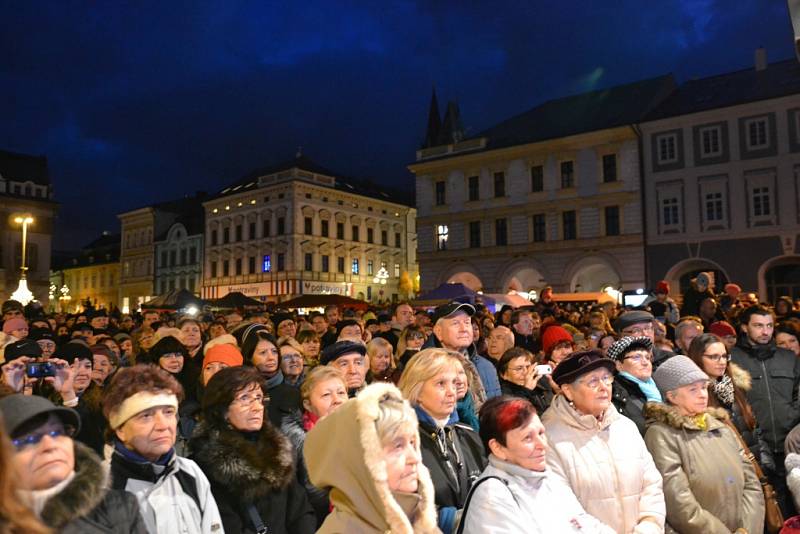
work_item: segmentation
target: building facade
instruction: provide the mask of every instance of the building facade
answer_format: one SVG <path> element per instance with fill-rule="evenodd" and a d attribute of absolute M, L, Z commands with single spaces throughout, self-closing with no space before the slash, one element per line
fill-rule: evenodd
<path fill-rule="evenodd" d="M 458 130 L 457 108 L 449 104 L 444 121 L 439 120 L 436 100 L 432 101 L 425 146 L 417 152 L 417 161 L 408 168 L 416 175 L 418 246 L 422 291 L 429 290 L 444 282 L 461 282 L 475 290 L 504 294 L 507 290 L 536 291 L 549 284 L 558 292 L 597 291 L 607 287 L 633 289 L 645 286 L 640 180 L 639 139 L 634 124 L 675 88 L 671 75 L 546 102 L 466 140 Z M 444 133 L 430 132 L 440 124 Z"/>
<path fill-rule="evenodd" d="M 162 240 L 156 242 L 155 247 L 156 266 L 155 281 L 156 293 L 160 295 L 173 290 L 186 289 L 191 292 L 199 294 L 202 283 L 202 264 L 204 237 L 202 231 L 202 217 L 197 224 L 192 224 L 185 221 L 176 222 L 171 226 Z M 203 207 L 198 204 L 198 209 Z"/>
<path fill-rule="evenodd" d="M 205 244 L 203 298 L 219 298 L 234 290 L 265 301 L 281 301 L 304 294 L 333 293 L 373 301 L 403 298 L 410 294 L 417 274 L 415 243 L 415 209 L 395 193 L 375 185 L 343 178 L 300 155 L 293 160 L 271 168 L 258 170 L 205 203 Z"/>
<path fill-rule="evenodd" d="M 53 198 L 46 158 L 0 150 L 0 298 L 7 299 L 18 287 L 22 264 L 22 226 L 14 220 L 22 214 L 33 216 L 33 222 L 27 226 L 26 247 L 26 274 L 28 286 L 36 299 L 47 306 L 49 293 L 49 275 L 53 229 L 58 206 Z"/>
<path fill-rule="evenodd" d="M 772 302 L 781 294 L 800 299 L 800 209 L 800 63 L 795 59 L 767 65 L 765 51 L 758 50 L 754 68 L 687 82 L 650 114 L 642 124 L 645 189 L 647 212 L 647 241 L 648 281 L 651 287 L 659 280 L 666 279 L 683 292 L 699 271 L 714 271 L 718 290 L 730 280 Z"/>
<path fill-rule="evenodd" d="M 120 235 L 104 232 L 101 236 L 84 247 L 79 253 L 66 258 L 61 266 L 56 266 L 51 275 L 51 283 L 54 289 L 53 294 L 57 302 L 51 302 L 51 308 L 66 312 L 73 312 L 89 306 L 99 309 L 111 310 L 118 307 L 120 272 Z"/>

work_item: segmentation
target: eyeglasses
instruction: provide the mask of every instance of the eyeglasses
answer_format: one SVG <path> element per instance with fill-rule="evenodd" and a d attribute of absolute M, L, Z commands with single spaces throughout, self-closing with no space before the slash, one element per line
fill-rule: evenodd
<path fill-rule="evenodd" d="M 629 360 L 637 364 L 641 364 L 645 361 L 652 362 L 653 360 L 652 355 L 647 355 L 635 354 L 637 355 L 623 357 L 623 360 Z"/>
<path fill-rule="evenodd" d="M 517 373 L 520 372 L 526 372 L 532 368 L 533 366 L 530 364 L 525 364 L 527 365 L 523 365 L 509 368 L 509 371 Z"/>
<path fill-rule="evenodd" d="M 410 333 L 407 335 L 407 339 L 424 339 L 425 337 L 424 333 L 415 332 L 414 333 Z"/>
<path fill-rule="evenodd" d="M 241 396 L 236 398 L 232 401 L 246 407 L 255 404 L 265 405 L 268 402 L 269 398 L 263 395 L 259 394 L 250 395 L 252 394 L 245 394 Z"/>
<path fill-rule="evenodd" d="M 303 358 L 300 354 L 294 353 L 296 354 L 287 354 L 282 356 L 282 360 L 286 362 L 288 362 L 294 360 L 302 360 Z"/>
<path fill-rule="evenodd" d="M 652 324 L 645 324 L 641 325 L 637 325 L 626 328 L 621 332 L 626 335 L 636 336 L 640 336 L 643 334 L 651 334 L 654 332 L 654 328 Z"/>
<path fill-rule="evenodd" d="M 601 377 L 595 377 L 587 381 L 583 381 L 579 380 L 578 382 L 586 386 L 594 391 L 598 391 L 601 384 L 607 387 L 609 387 L 613 384 L 614 380 L 614 375 L 606 375 Z"/>
<path fill-rule="evenodd" d="M 719 354 L 709 354 L 703 353 L 703 357 L 708 359 L 714 362 L 719 363 L 723 361 L 731 361 L 731 355 L 727 353 Z"/>
<path fill-rule="evenodd" d="M 46 431 L 34 433 L 12 440 L 12 443 L 17 450 L 20 451 L 26 448 L 36 446 L 45 436 L 49 436 L 54 439 L 62 436 L 71 437 L 75 435 L 75 428 L 70 425 L 66 425 L 62 428 L 57 428 Z"/>

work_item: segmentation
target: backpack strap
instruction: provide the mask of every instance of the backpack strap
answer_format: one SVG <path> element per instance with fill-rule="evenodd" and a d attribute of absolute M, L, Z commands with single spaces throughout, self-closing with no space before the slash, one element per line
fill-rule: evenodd
<path fill-rule="evenodd" d="M 268 534 L 269 530 L 262 520 L 260 515 L 257 510 L 254 504 L 251 503 L 246 506 L 246 510 L 249 517 L 255 529 L 256 534 Z"/>
<path fill-rule="evenodd" d="M 508 486 L 508 481 L 498 476 L 488 476 L 479 479 L 472 485 L 462 510 L 461 518 L 455 534 L 463 534 L 464 529 L 467 516 L 468 508 L 475 491 L 482 483 L 492 479 L 500 480 L 508 489 L 518 506 L 520 505 L 515 495 Z"/>

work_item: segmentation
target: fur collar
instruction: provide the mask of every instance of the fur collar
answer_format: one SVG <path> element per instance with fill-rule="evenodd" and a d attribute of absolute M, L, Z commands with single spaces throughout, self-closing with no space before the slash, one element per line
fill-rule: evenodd
<path fill-rule="evenodd" d="M 750 373 L 741 367 L 731 361 L 727 364 L 730 371 L 730 375 L 734 386 L 744 391 L 750 391 L 752 384 L 752 379 Z"/>
<path fill-rule="evenodd" d="M 659 422 L 676 429 L 700 430 L 694 421 L 692 417 L 681 415 L 675 406 L 665 403 L 659 403 L 649 402 L 645 405 L 644 412 L 648 425 L 654 422 Z M 722 408 L 713 408 L 709 407 L 703 412 L 713 417 L 708 419 L 707 430 L 713 430 L 725 426 L 726 422 L 730 419 L 728 412 Z"/>
<path fill-rule="evenodd" d="M 191 449 L 195 451 L 194 456 L 209 478 L 241 496 L 246 502 L 252 502 L 274 491 L 280 491 L 289 485 L 294 476 L 293 453 L 289 440 L 267 421 L 259 433 L 257 442 L 248 441 L 242 434 L 231 429 L 223 429 L 213 428 L 203 422 L 197 426 L 192 440 Z"/>
<path fill-rule="evenodd" d="M 42 521 L 46 524 L 57 529 L 78 518 L 85 516 L 101 503 L 107 493 L 108 481 L 108 474 L 101 461 L 93 451 L 78 441 L 74 441 L 75 469 L 75 475 L 71 482 L 60 492 L 46 502 L 41 514 Z"/>

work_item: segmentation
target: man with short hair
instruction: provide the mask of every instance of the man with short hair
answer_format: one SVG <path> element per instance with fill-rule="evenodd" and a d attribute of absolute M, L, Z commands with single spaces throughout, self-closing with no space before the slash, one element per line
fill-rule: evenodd
<path fill-rule="evenodd" d="M 621 314 L 614 323 L 614 327 L 617 333 L 622 337 L 637 337 L 641 336 L 648 337 L 655 344 L 655 331 L 653 323 L 655 318 L 651 313 L 641 310 L 632 310 Z M 654 346 L 652 349 L 653 358 L 652 363 L 653 371 L 667 359 L 675 354 L 674 353 Z"/>
<path fill-rule="evenodd" d="M 18 301 L 10 299 L 3 302 L 2 307 L 2 320 L 5 321 L 17 317 L 22 318 L 24 314 L 24 309 L 22 304 Z"/>
<path fill-rule="evenodd" d="M 327 318 L 324 314 L 317 312 L 313 312 L 310 317 L 310 320 L 313 328 L 319 337 L 322 349 L 331 344 L 336 342 L 336 333 L 330 330 Z"/>
<path fill-rule="evenodd" d="M 94 330 L 107 330 L 109 321 L 108 315 L 105 309 L 97 309 L 99 310 L 94 310 L 91 314 L 90 324 Z"/>
<path fill-rule="evenodd" d="M 752 408 L 764 439 L 770 447 L 774 460 L 775 470 L 766 473 L 775 490 L 785 517 L 796 515 L 785 481 L 784 443 L 789 431 L 800 421 L 800 410 L 798 406 L 798 388 L 800 384 L 800 361 L 791 350 L 778 347 L 773 339 L 774 317 L 771 311 L 758 305 L 744 309 L 740 317 L 741 337 L 731 352 L 731 360 L 749 373 L 752 378 L 752 386 L 746 393 L 748 401 Z"/>
<path fill-rule="evenodd" d="M 321 353 L 320 360 L 320 365 L 330 365 L 340 370 L 344 376 L 349 398 L 353 398 L 366 384 L 366 377 L 369 365 L 365 344 L 349 340 L 341 340 L 325 348 Z"/>
<path fill-rule="evenodd" d="M 149 327 L 154 323 L 160 321 L 160 316 L 159 312 L 150 310 L 152 311 L 145 311 L 143 314 L 142 328 Z"/>
<path fill-rule="evenodd" d="M 501 395 L 501 390 L 497 373 L 494 365 L 488 360 L 478 354 L 474 344 L 471 318 L 476 309 L 470 304 L 453 301 L 435 309 L 432 320 L 434 325 L 433 330 L 433 335 L 428 338 L 423 348 L 436 347 L 441 347 L 464 354 L 475 367 L 480 378 L 487 399 Z"/>
<path fill-rule="evenodd" d="M 534 327 L 535 325 L 531 310 L 526 308 L 521 308 L 513 311 L 511 318 L 511 324 L 514 334 L 514 346 L 524 348 L 533 354 L 537 354 L 541 348 L 537 338 L 534 336 Z"/>
<path fill-rule="evenodd" d="M 691 343 L 696 337 L 703 333 L 704 329 L 703 325 L 698 319 L 693 316 L 682 318 L 675 327 L 675 345 L 678 349 L 677 353 L 685 355 L 688 355 L 688 350 Z"/>
<path fill-rule="evenodd" d="M 410 304 L 406 302 L 398 302 L 391 307 L 390 327 L 387 331 L 378 333 L 378 336 L 387 340 L 392 346 L 394 351 L 396 351 L 399 338 L 405 328 L 415 323 L 415 318 L 414 311 Z M 379 323 L 381 317 L 379 315 Z"/>

